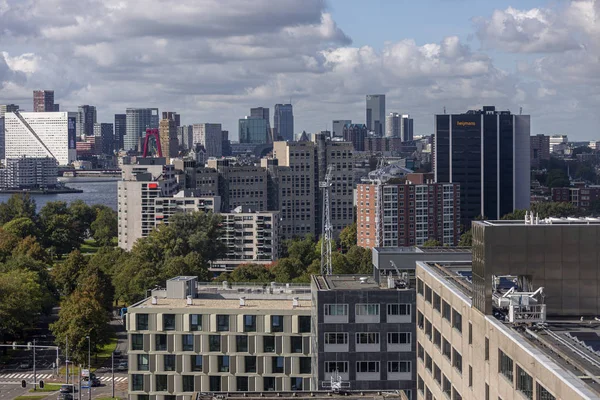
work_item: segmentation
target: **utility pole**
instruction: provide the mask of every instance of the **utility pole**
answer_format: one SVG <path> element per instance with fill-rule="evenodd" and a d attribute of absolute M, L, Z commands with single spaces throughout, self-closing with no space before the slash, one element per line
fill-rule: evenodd
<path fill-rule="evenodd" d="M 78 378 L 79 384 L 78 383 L 79 388 L 79 392 L 78 396 L 79 400 L 82 400 L 81 389 L 81 378 L 79 375 L 79 380 Z M 82 364 L 79 364 L 80 371 L 79 374 L 80 376 L 81 374 Z"/>
<path fill-rule="evenodd" d="M 112 383 L 112 398 L 115 398 L 115 383 L 114 378 L 115 380 L 114 373 L 114 350 L 111 355 L 111 365 Z"/>
<path fill-rule="evenodd" d="M 66 384 L 70 383 L 69 382 L 69 373 L 68 362 L 69 364 L 68 355 L 68 337 L 66 337 L 66 361 L 65 359 L 66 367 Z"/>
<path fill-rule="evenodd" d="M 90 336 L 85 336 L 88 340 L 88 381 L 89 385 L 88 389 L 89 395 L 89 400 L 91 400 L 92 383 L 91 378 L 91 340 Z"/>
<path fill-rule="evenodd" d="M 33 355 L 33 366 L 34 384 L 34 391 L 38 390 L 37 389 L 36 369 L 36 361 L 35 354 L 36 356 L 35 350 L 36 346 L 36 341 L 34 338 L 33 343 L 33 349 L 32 347 Z"/>

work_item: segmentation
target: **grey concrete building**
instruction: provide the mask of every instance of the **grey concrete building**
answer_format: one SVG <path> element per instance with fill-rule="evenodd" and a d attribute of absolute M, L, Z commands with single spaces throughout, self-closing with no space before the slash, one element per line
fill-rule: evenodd
<path fill-rule="evenodd" d="M 98 147 L 98 141 L 100 141 L 100 152 L 106 155 L 113 154 L 115 148 L 114 131 L 112 123 L 95 123 L 93 134 L 94 132 L 96 146 Z"/>
<path fill-rule="evenodd" d="M 205 147 L 208 158 L 209 157 L 222 157 L 222 127 L 220 123 L 202 123 L 193 125 L 193 140 L 194 144 L 198 143 Z"/>
<path fill-rule="evenodd" d="M 49 157 L 23 157 L 17 158 L 9 158 L 5 160 L 5 167 L 0 169 L 0 189 L 46 189 L 56 187 L 58 182 L 58 165 L 55 158 Z"/>
<path fill-rule="evenodd" d="M 94 126 L 97 122 L 97 112 L 95 106 L 85 105 L 78 106 L 76 127 L 77 131 L 77 135 L 79 138 L 87 136 L 94 136 Z"/>
<path fill-rule="evenodd" d="M 126 114 L 115 114 L 114 119 L 114 140 L 115 150 L 117 151 L 124 148 L 124 140 L 126 133 L 126 124 L 127 118 Z"/>
<path fill-rule="evenodd" d="M 126 133 L 123 140 L 124 144 L 124 150 L 129 151 L 129 150 L 142 151 L 141 145 L 143 144 L 143 139 L 148 128 L 155 129 L 159 129 L 159 113 L 158 108 L 126 108 Z"/>
<path fill-rule="evenodd" d="M 345 124 L 346 125 L 350 125 L 352 124 L 352 120 L 333 120 L 332 123 L 332 137 L 343 137 L 343 132 Z"/>
<path fill-rule="evenodd" d="M 386 115 L 385 94 L 366 95 L 366 124 L 367 130 L 373 132 L 377 136 L 382 137 L 386 132 Z"/>
<path fill-rule="evenodd" d="M 267 211 L 268 207 L 267 178 L 267 170 L 259 166 L 249 165 L 241 165 L 237 163 L 232 159 L 212 159 L 207 161 L 207 167 L 216 170 L 219 175 L 219 193 L 223 200 L 223 211 L 230 212 L 241 205 L 245 209 L 251 209 L 255 211 Z"/>

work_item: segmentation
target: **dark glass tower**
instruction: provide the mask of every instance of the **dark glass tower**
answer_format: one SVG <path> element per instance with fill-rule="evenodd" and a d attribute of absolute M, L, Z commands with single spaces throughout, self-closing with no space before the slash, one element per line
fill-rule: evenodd
<path fill-rule="evenodd" d="M 294 124 L 293 109 L 291 104 L 276 104 L 274 111 L 274 136 L 273 140 L 275 141 L 280 138 L 285 141 L 294 141 Z"/>

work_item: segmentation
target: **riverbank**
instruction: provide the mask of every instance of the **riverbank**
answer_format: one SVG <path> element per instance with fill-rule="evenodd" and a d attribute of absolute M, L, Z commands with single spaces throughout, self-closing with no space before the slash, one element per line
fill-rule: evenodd
<path fill-rule="evenodd" d="M 43 195 L 47 194 L 49 195 L 62 194 L 83 193 L 83 190 L 64 187 L 65 188 L 49 189 L 0 189 L 0 194 L 12 194 L 19 193 L 26 194 L 26 193 L 38 195 Z"/>

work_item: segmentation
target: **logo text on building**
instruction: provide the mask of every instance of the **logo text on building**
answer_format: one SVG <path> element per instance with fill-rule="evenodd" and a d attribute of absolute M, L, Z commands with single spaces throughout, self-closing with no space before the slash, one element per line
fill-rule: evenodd
<path fill-rule="evenodd" d="M 457 126 L 476 126 L 476 122 L 470 121 L 457 121 Z"/>

